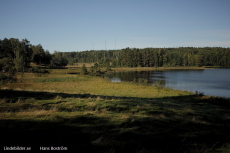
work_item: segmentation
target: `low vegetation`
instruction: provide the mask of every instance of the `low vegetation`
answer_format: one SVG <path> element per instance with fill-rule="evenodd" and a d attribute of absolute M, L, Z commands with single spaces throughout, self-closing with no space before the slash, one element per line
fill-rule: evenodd
<path fill-rule="evenodd" d="M 4 85 L 0 90 L 0 124 L 1 146 L 10 146 L 8 145 L 23 146 L 59 146 L 68 147 L 69 150 L 89 152 L 143 152 L 163 152 L 196 153 L 218 152 L 230 152 L 230 146 L 229 128 L 230 118 L 230 100 L 222 98 L 207 96 L 200 94 L 170 89 L 162 87 L 160 81 L 154 86 L 148 85 L 145 80 L 141 80 L 137 79 L 132 82 L 120 82 L 113 83 L 105 78 L 86 75 L 80 75 L 80 68 L 73 68 L 69 69 L 52 69 L 45 75 L 35 75 L 35 73 L 25 73 L 23 79 L 17 82 Z"/>

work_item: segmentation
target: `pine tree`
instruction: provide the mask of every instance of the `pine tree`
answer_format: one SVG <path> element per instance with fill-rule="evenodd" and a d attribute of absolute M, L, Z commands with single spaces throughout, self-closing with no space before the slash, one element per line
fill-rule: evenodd
<path fill-rule="evenodd" d="M 87 74 L 88 72 L 84 63 L 83 66 L 81 68 L 81 74 Z"/>

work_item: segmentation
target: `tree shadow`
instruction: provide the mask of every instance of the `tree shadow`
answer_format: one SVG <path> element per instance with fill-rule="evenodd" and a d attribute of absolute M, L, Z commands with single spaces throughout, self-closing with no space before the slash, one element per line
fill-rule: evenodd
<path fill-rule="evenodd" d="M 102 119 L 90 117 L 84 117 L 84 121 L 83 118 L 75 119 L 75 122 L 78 122 L 79 126 L 73 126 L 65 125 L 66 120 L 64 118 L 61 122 L 41 121 L 36 121 L 14 120 L 8 119 L 0 120 L 1 128 L 0 127 L 1 139 L 1 146 L 25 146 L 32 147 L 33 150 L 40 150 L 40 147 L 44 147 L 59 146 L 68 147 L 68 150 L 80 150 L 78 151 L 84 150 L 88 152 L 93 151 L 95 147 L 91 142 L 95 138 L 96 134 L 87 133 L 82 131 L 85 130 L 79 124 L 85 124 L 85 122 L 104 122 L 104 120 Z"/>
<path fill-rule="evenodd" d="M 117 124 L 105 118 L 96 116 L 89 114 L 67 118 L 56 115 L 57 119 L 52 121 L 44 120 L 2 119 L 0 119 L 0 136 L 1 134 L 0 146 L 30 146 L 37 150 L 42 146 L 66 146 L 69 150 L 89 152 L 180 152 L 218 152 L 214 149 L 222 148 L 226 144 L 230 144 L 230 126 L 229 111 L 230 106 L 229 99 L 215 98 L 206 98 L 196 95 L 174 97 L 156 98 L 145 98 L 127 97 L 105 96 L 101 95 L 81 94 L 52 93 L 46 92 L 20 91 L 10 90 L 0 90 L 0 99 L 8 98 L 7 103 L 16 103 L 20 97 L 26 99 L 30 98 L 46 100 L 53 99 L 58 96 L 65 98 L 100 98 L 106 100 L 118 100 L 119 104 L 113 103 L 102 108 L 111 113 L 125 114 L 129 113 L 129 117 L 120 123 Z M 66 100 L 59 100 L 52 104 L 56 105 L 67 102 Z M 48 103 L 43 105 L 50 105 Z"/>

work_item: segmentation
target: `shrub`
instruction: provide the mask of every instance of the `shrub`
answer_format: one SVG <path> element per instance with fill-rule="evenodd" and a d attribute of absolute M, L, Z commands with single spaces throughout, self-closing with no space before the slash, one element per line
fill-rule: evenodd
<path fill-rule="evenodd" d="M 92 65 L 90 68 L 90 75 L 99 75 L 103 73 L 101 71 L 98 64 L 96 62 L 93 67 Z"/>
<path fill-rule="evenodd" d="M 132 83 L 136 84 L 137 82 L 136 78 L 134 78 L 132 82 Z"/>
<path fill-rule="evenodd" d="M 44 76 L 46 76 L 44 75 L 49 73 L 49 71 L 44 69 L 40 69 L 39 66 L 34 66 L 31 68 L 31 72 L 35 74 L 34 75 L 38 77 Z"/>
<path fill-rule="evenodd" d="M 148 80 L 147 79 L 139 78 L 138 79 L 134 78 L 132 82 L 132 83 L 137 84 L 144 85 L 148 85 Z"/>
<path fill-rule="evenodd" d="M 15 73 L 10 74 L 12 73 L 10 71 L 6 73 L 6 74 L 2 72 L 0 72 L 0 84 L 4 85 L 5 84 L 9 82 L 11 83 L 12 82 L 16 81 L 16 77 Z"/>
<path fill-rule="evenodd" d="M 163 80 L 158 80 L 160 81 L 156 81 L 154 84 L 155 87 L 159 90 L 163 89 L 165 84 L 165 81 Z"/>
<path fill-rule="evenodd" d="M 85 64 L 83 64 L 83 66 L 81 68 L 81 74 L 85 74 L 84 75 L 88 73 L 87 69 L 86 68 Z"/>

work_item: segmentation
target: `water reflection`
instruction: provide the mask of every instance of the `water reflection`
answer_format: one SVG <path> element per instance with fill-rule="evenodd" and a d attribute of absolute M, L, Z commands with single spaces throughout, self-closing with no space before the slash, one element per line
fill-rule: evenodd
<path fill-rule="evenodd" d="M 109 80 L 112 82 L 121 82 L 121 79 L 116 77 L 113 77 Z"/>
<path fill-rule="evenodd" d="M 108 74 L 105 76 L 109 77 L 112 82 L 128 81 L 132 81 L 139 78 L 147 79 L 150 84 L 152 84 L 157 81 L 162 80 L 164 81 L 165 85 L 165 86 L 170 87 L 175 89 L 186 90 L 195 92 L 196 91 L 202 92 L 207 95 L 211 95 L 222 96 L 230 98 L 230 69 L 206 69 L 204 70 L 180 70 L 158 71 L 145 71 L 125 72 L 121 72 L 112 74 Z"/>

